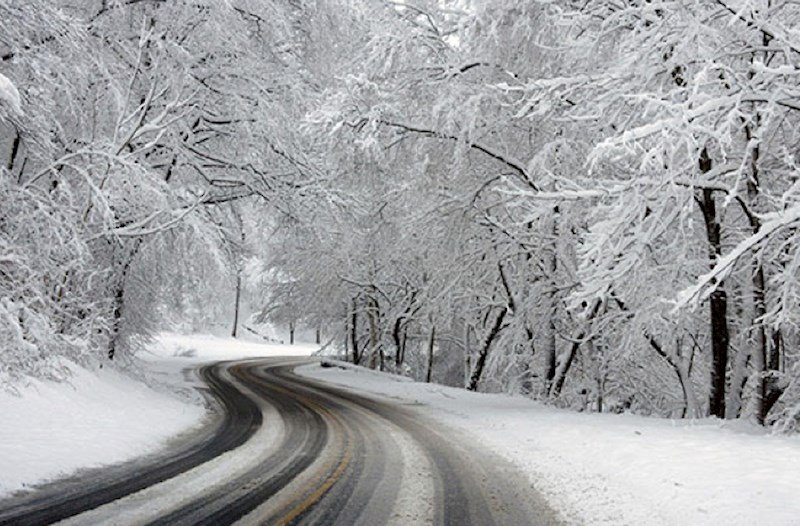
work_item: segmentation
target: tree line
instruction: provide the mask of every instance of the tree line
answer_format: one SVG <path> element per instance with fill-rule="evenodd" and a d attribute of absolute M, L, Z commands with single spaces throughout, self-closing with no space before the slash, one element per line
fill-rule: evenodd
<path fill-rule="evenodd" d="M 745 418 L 794 430 L 798 421 L 798 200 L 797 142 L 800 41 L 795 31 L 800 11 L 789 2 L 699 0 L 666 5 L 646 1 L 530 2 L 413 3 L 354 17 L 351 26 L 367 39 L 336 84 L 327 88 L 306 120 L 328 147 L 326 160 L 339 168 L 330 193 L 346 198 L 310 205 L 305 219 L 285 225 L 274 264 L 293 279 L 283 282 L 285 303 L 311 323 L 338 324 L 338 345 L 353 361 L 472 389 L 518 392 L 553 403 L 590 411 L 627 411 L 673 417 Z"/>
<path fill-rule="evenodd" d="M 0 99 L 3 210 L 0 222 L 3 342 L 13 370 L 34 369 L 69 346 L 75 355 L 115 354 L 174 315 L 220 315 L 236 288 L 268 320 L 320 329 L 324 342 L 356 363 L 474 390 L 513 392 L 581 411 L 632 412 L 678 418 L 742 418 L 792 431 L 800 418 L 798 195 L 797 145 L 800 110 L 800 8 L 779 0 L 693 0 L 670 5 L 644 1 L 545 2 L 328 0 L 204 2 L 110 1 L 0 5 L 0 72 L 20 90 L 21 108 Z"/>

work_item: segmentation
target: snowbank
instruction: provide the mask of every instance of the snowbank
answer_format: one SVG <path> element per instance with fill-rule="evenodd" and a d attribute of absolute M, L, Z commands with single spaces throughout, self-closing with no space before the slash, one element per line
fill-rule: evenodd
<path fill-rule="evenodd" d="M 412 382 L 408 379 L 349 366 L 344 369 L 309 365 L 297 369 L 299 374 L 404 401 L 422 404 L 422 411 L 448 425 L 467 431 L 483 444 L 519 466 L 569 524 L 656 525 L 750 525 L 755 524 L 800 525 L 800 438 L 764 435 L 758 428 L 736 428 L 714 420 L 678 422 L 623 415 L 580 414 L 550 408 L 523 398 L 474 393 L 437 385 Z"/>
<path fill-rule="evenodd" d="M 155 451 L 170 438 L 198 424 L 205 414 L 205 408 L 164 392 L 157 391 L 140 382 L 110 368 L 91 370 L 68 363 L 72 378 L 67 382 L 33 380 L 16 395 L 0 391 L 0 495 L 5 495 L 36 483 L 68 474 L 80 468 L 99 466 L 123 461 Z"/>

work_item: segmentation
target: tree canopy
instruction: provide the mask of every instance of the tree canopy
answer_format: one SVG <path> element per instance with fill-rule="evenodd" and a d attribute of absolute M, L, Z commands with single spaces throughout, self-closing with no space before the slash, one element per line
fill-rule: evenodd
<path fill-rule="evenodd" d="M 690 0 L 668 5 L 650 2 L 440 1 L 98 1 L 11 2 L 0 5 L 0 332 L 7 375 L 51 373 L 53 356 L 98 360 L 116 355 L 170 320 L 224 316 L 241 287 L 258 320 L 316 329 L 328 346 L 357 363 L 475 390 L 515 392 L 579 410 L 633 412 L 671 417 L 747 418 L 788 430 L 800 429 L 800 302 L 800 200 L 797 151 L 800 138 L 800 7 L 776 0 Z"/>

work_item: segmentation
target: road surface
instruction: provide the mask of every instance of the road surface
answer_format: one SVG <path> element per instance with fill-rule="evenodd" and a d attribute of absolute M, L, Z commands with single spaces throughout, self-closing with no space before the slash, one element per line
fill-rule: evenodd
<path fill-rule="evenodd" d="M 214 364 L 199 371 L 221 411 L 203 430 L 179 438 L 160 454 L 120 466 L 88 471 L 0 503 L 0 525 L 62 524 L 67 525 L 192 525 L 331 524 L 354 525 L 546 525 L 557 524 L 555 516 L 527 481 L 507 463 L 470 445 L 459 433 L 428 420 L 412 407 L 362 396 L 346 390 L 294 375 L 293 369 L 309 360 L 272 358 Z"/>

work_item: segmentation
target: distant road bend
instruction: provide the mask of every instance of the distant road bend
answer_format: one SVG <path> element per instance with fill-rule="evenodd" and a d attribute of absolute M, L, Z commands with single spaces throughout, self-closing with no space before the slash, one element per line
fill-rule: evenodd
<path fill-rule="evenodd" d="M 178 525 L 274 524 L 409 525 L 415 524 L 478 525 L 557 525 L 554 515 L 522 476 L 499 458 L 479 451 L 456 434 L 399 404 L 380 401 L 294 375 L 293 368 L 311 361 L 289 357 L 217 363 L 199 371 L 222 410 L 214 423 L 202 431 L 176 441 L 162 454 L 112 468 L 92 470 L 0 503 L 0 525 L 36 525 L 57 523 L 67 525 L 127 524 Z"/>

